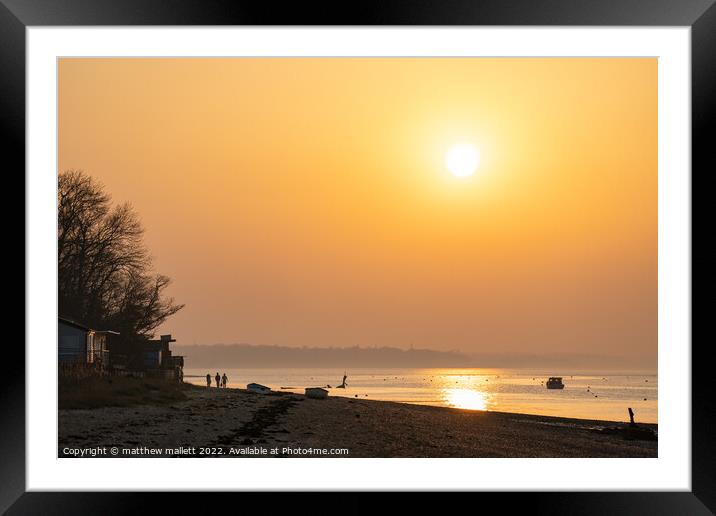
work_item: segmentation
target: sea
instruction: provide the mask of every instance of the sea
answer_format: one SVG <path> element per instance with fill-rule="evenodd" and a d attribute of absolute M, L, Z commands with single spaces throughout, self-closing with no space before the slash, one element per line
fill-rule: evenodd
<path fill-rule="evenodd" d="M 550 371 L 523 369 L 397 369 L 369 368 L 344 370 L 336 368 L 307 369 L 299 368 L 267 369 L 206 369 L 184 368 L 185 381 L 197 385 L 206 386 L 206 373 L 212 374 L 212 381 L 217 372 L 228 375 L 228 387 L 245 388 L 248 383 L 258 383 L 278 391 L 302 393 L 306 387 L 324 387 L 334 396 L 458 408 L 468 410 L 494 411 L 584 419 L 625 422 L 629 420 L 628 408 L 632 408 L 637 423 L 658 423 L 658 375 L 644 372 L 574 371 Z M 546 388 L 545 383 L 551 376 L 560 376 L 565 387 L 560 390 Z M 345 373 L 347 377 L 345 388 L 338 388 Z"/>

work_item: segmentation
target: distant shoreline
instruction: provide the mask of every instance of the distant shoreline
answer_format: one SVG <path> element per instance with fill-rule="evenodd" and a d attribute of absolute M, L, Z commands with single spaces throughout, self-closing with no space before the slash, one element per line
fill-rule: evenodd
<path fill-rule="evenodd" d="M 299 347 L 240 344 L 173 345 L 173 353 L 186 357 L 187 368 L 209 368 L 219 364 L 224 368 L 347 368 L 412 368 L 555 369 L 606 371 L 658 371 L 657 363 L 654 357 L 618 357 L 593 354 L 563 353 L 522 354 L 518 353 L 469 353 L 416 348 L 404 349 L 393 347 Z"/>
<path fill-rule="evenodd" d="M 609 369 L 603 368 L 599 369 L 582 369 L 572 368 L 566 369 L 570 374 L 566 373 L 559 367 L 548 369 L 544 367 L 521 367 L 483 366 L 436 366 L 432 367 L 424 366 L 418 367 L 406 366 L 402 367 L 398 366 L 391 367 L 375 366 L 359 366 L 347 368 L 343 366 L 323 366 L 319 367 L 301 366 L 292 366 L 250 365 L 226 365 L 196 366 L 189 363 L 184 369 L 194 371 L 207 371 L 202 374 L 185 374 L 184 378 L 204 378 L 207 372 L 213 376 L 217 371 L 236 370 L 264 370 L 268 371 L 283 370 L 321 370 L 330 371 L 339 378 L 344 371 L 385 370 L 397 371 L 414 369 L 419 370 L 442 370 L 440 369 L 495 371 L 517 371 L 536 376 L 549 376 L 553 374 L 561 374 L 566 377 L 571 374 L 585 376 L 651 376 L 658 377 L 658 371 L 642 369 Z"/>

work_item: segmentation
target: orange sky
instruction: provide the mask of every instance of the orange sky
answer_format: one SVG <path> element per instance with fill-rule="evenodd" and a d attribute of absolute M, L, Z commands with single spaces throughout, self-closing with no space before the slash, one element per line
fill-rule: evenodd
<path fill-rule="evenodd" d="M 657 59 L 311 58 L 216 59 L 61 59 L 59 67 L 59 169 L 81 168 L 103 182 L 116 201 L 130 201 L 142 217 L 157 270 L 172 277 L 171 295 L 187 306 L 161 329 L 183 343 L 249 342 L 254 344 L 425 347 L 473 352 L 565 352 L 657 356 Z M 444 153 L 455 142 L 471 142 L 481 151 L 481 165 L 474 176 L 457 179 L 444 166 Z"/>

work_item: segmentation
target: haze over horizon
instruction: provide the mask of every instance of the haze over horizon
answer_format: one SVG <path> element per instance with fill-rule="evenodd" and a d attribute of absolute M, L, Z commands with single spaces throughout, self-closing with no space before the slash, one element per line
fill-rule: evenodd
<path fill-rule="evenodd" d="M 179 344 L 241 342 L 269 346 L 420 348 L 467 353 L 577 354 L 646 357 L 655 363 L 657 352 L 657 59 L 648 58 L 540 58 L 518 59 L 363 58 L 79 59 L 59 60 L 59 170 L 82 169 L 103 183 L 115 202 L 131 202 L 143 221 L 156 269 L 174 280 L 168 293 L 186 306 L 157 332 L 173 334 Z M 454 177 L 444 164 L 448 149 L 465 141 L 479 150 L 480 164 L 470 177 Z"/>
<path fill-rule="evenodd" d="M 336 368 L 346 370 L 360 368 L 435 368 L 464 369 L 539 369 L 553 373 L 557 371 L 586 371 L 606 373 L 620 371 L 656 373 L 658 364 L 655 356 L 611 355 L 568 353 L 521 353 L 517 352 L 465 353 L 458 350 L 441 351 L 416 348 L 402 349 L 394 347 L 334 347 L 326 348 L 306 346 L 298 347 L 250 345 L 251 344 L 178 344 L 173 346 L 173 353 L 185 357 L 189 368 L 289 368 Z"/>

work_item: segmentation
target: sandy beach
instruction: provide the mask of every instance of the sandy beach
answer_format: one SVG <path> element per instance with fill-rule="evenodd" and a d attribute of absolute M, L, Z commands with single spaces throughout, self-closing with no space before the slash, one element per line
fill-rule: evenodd
<path fill-rule="evenodd" d="M 486 412 L 339 397 L 318 400 L 288 393 L 255 394 L 242 389 L 225 389 L 189 387 L 186 391 L 187 400 L 170 404 L 59 410 L 59 456 L 79 455 L 78 450 L 118 448 L 120 456 L 202 456 L 208 453 L 221 456 L 380 457 L 657 457 L 658 445 L 657 441 L 627 440 L 620 436 L 601 433 L 594 430 L 615 425 L 615 422 L 595 421 L 493 412 Z M 304 452 L 309 449 L 346 450 L 339 455 L 322 455 Z M 657 425 L 643 425 L 656 430 Z M 288 450 L 305 450 L 300 454 Z"/>

